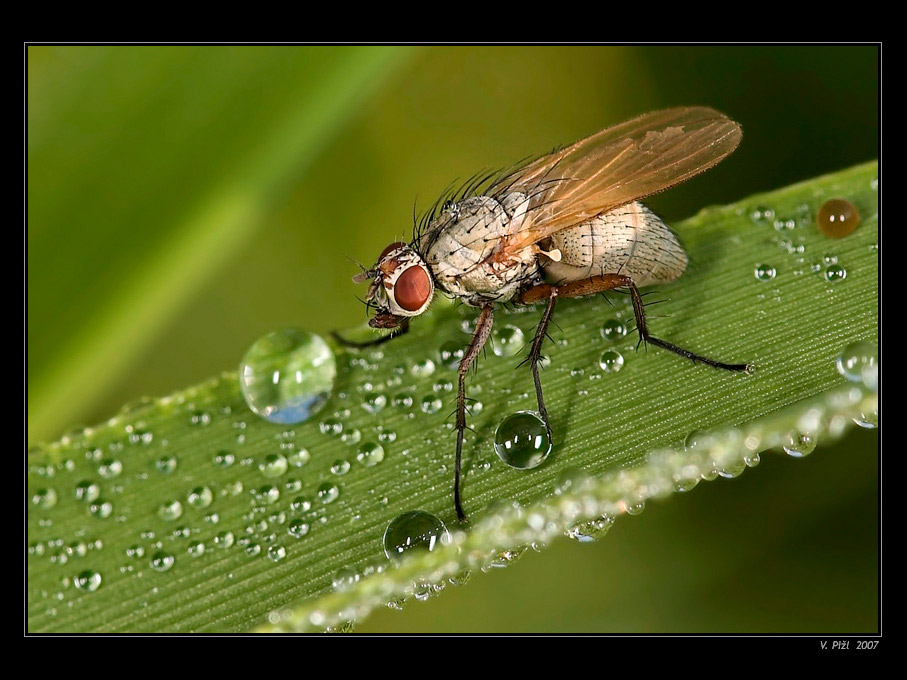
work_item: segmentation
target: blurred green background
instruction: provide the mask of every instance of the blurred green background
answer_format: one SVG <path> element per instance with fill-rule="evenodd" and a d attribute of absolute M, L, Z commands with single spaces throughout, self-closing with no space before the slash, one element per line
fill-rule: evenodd
<path fill-rule="evenodd" d="M 410 232 L 414 203 L 425 208 L 452 180 L 506 165 L 642 112 L 674 105 L 704 104 L 720 109 L 743 124 L 745 138 L 738 152 L 708 175 L 650 201 L 670 221 L 686 217 L 705 205 L 723 203 L 875 158 L 879 147 L 879 50 L 875 47 L 27 47 L 27 318 L 28 444 L 55 439 L 79 423 L 95 424 L 142 395 L 162 395 L 235 367 L 251 340 L 286 324 L 324 331 L 365 321 L 348 256 L 369 264 L 387 243 Z M 563 541 L 501 573 L 474 577 L 474 583 L 427 604 L 374 616 L 361 630 L 546 630 L 875 632 L 878 618 L 878 433 L 861 431 L 801 462 L 766 455 L 761 467 L 732 482 L 712 483 L 618 523 L 609 538 L 591 547 Z"/>

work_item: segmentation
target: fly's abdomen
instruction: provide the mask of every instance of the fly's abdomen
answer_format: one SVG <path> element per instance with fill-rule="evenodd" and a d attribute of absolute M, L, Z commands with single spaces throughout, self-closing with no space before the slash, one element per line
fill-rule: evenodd
<path fill-rule="evenodd" d="M 544 269 L 546 279 L 551 283 L 575 281 L 607 273 L 620 273 L 631 277 L 638 287 L 670 282 L 683 274 L 688 258 L 671 229 L 648 208 L 639 202 L 633 202 L 574 227 L 558 232 L 551 237 L 547 250 L 559 250 L 561 254 L 560 262 L 545 260 Z"/>

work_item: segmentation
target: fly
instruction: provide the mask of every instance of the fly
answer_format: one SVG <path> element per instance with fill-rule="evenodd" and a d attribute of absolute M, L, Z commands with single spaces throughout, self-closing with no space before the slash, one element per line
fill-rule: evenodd
<path fill-rule="evenodd" d="M 543 343 L 558 299 L 586 296 L 614 289 L 627 289 L 630 294 L 640 341 L 671 351 L 694 362 L 729 371 L 747 371 L 749 365 L 723 363 L 692 352 L 650 334 L 639 287 L 666 283 L 681 277 L 688 258 L 669 226 L 638 200 L 663 191 L 713 167 L 736 149 L 742 136 L 741 126 L 718 111 L 704 107 L 680 107 L 649 113 L 601 131 L 571 145 L 496 176 L 483 178 L 423 218 L 410 244 L 395 242 L 383 250 L 375 266 L 353 277 L 356 282 L 370 281 L 365 303 L 376 310 L 368 325 L 393 332 L 364 345 L 380 343 L 407 332 L 410 319 L 426 311 L 436 290 L 480 310 L 471 340 L 458 366 L 457 429 L 454 499 L 458 519 L 465 520 L 460 494 L 461 461 L 466 418 L 465 377 L 491 334 L 495 304 L 545 304 L 527 359 L 534 380 L 539 412 L 551 441 L 551 430 L 538 369 Z"/>

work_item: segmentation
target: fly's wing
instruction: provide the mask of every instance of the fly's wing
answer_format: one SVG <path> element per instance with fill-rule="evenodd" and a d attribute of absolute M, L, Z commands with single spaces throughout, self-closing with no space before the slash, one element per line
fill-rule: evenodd
<path fill-rule="evenodd" d="M 519 191 L 529 196 L 526 216 L 518 232 L 506 237 L 503 247 L 508 250 L 524 248 L 557 232 L 632 201 L 660 192 L 703 172 L 721 161 L 737 147 L 742 136 L 741 126 L 721 113 L 707 107 L 681 107 L 650 113 L 606 129 L 528 164 L 496 183 L 492 192 Z"/>

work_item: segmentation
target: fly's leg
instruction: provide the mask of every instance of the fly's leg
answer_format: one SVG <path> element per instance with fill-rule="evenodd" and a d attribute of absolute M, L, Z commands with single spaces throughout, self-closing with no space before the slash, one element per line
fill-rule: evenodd
<path fill-rule="evenodd" d="M 354 348 L 365 348 L 380 345 L 407 333 L 409 329 L 409 319 L 407 318 L 396 328 L 391 332 L 385 335 L 372 340 L 362 342 L 352 341 L 345 339 L 336 331 L 331 331 L 331 336 L 342 346 Z"/>
<path fill-rule="evenodd" d="M 547 410 L 544 401 L 538 366 L 541 355 L 541 350 L 559 293 L 558 287 L 551 287 L 546 308 L 536 330 L 535 336 L 527 360 L 531 370 L 535 386 L 539 413 L 545 425 L 549 441 L 552 441 L 552 434 Z"/>
<path fill-rule="evenodd" d="M 643 301 L 637 287 L 629 276 L 615 274 L 605 274 L 557 286 L 546 284 L 541 284 L 523 292 L 516 300 L 522 304 L 531 304 L 551 297 L 555 290 L 558 297 L 580 297 L 617 288 L 627 288 L 630 292 L 638 331 L 643 342 L 650 343 L 696 362 L 720 369 L 738 372 L 749 370 L 749 364 L 727 364 L 699 355 L 653 336 L 648 331 Z"/>
<path fill-rule="evenodd" d="M 469 369 L 482 349 L 490 334 L 493 324 L 493 307 L 490 303 L 483 307 L 478 318 L 472 339 L 461 360 L 458 369 L 458 390 L 456 424 L 457 434 L 454 495 L 455 506 L 459 522 L 466 521 L 466 516 L 463 510 L 460 497 L 460 481 L 462 449 L 466 424 L 466 406 L 465 379 Z"/>

